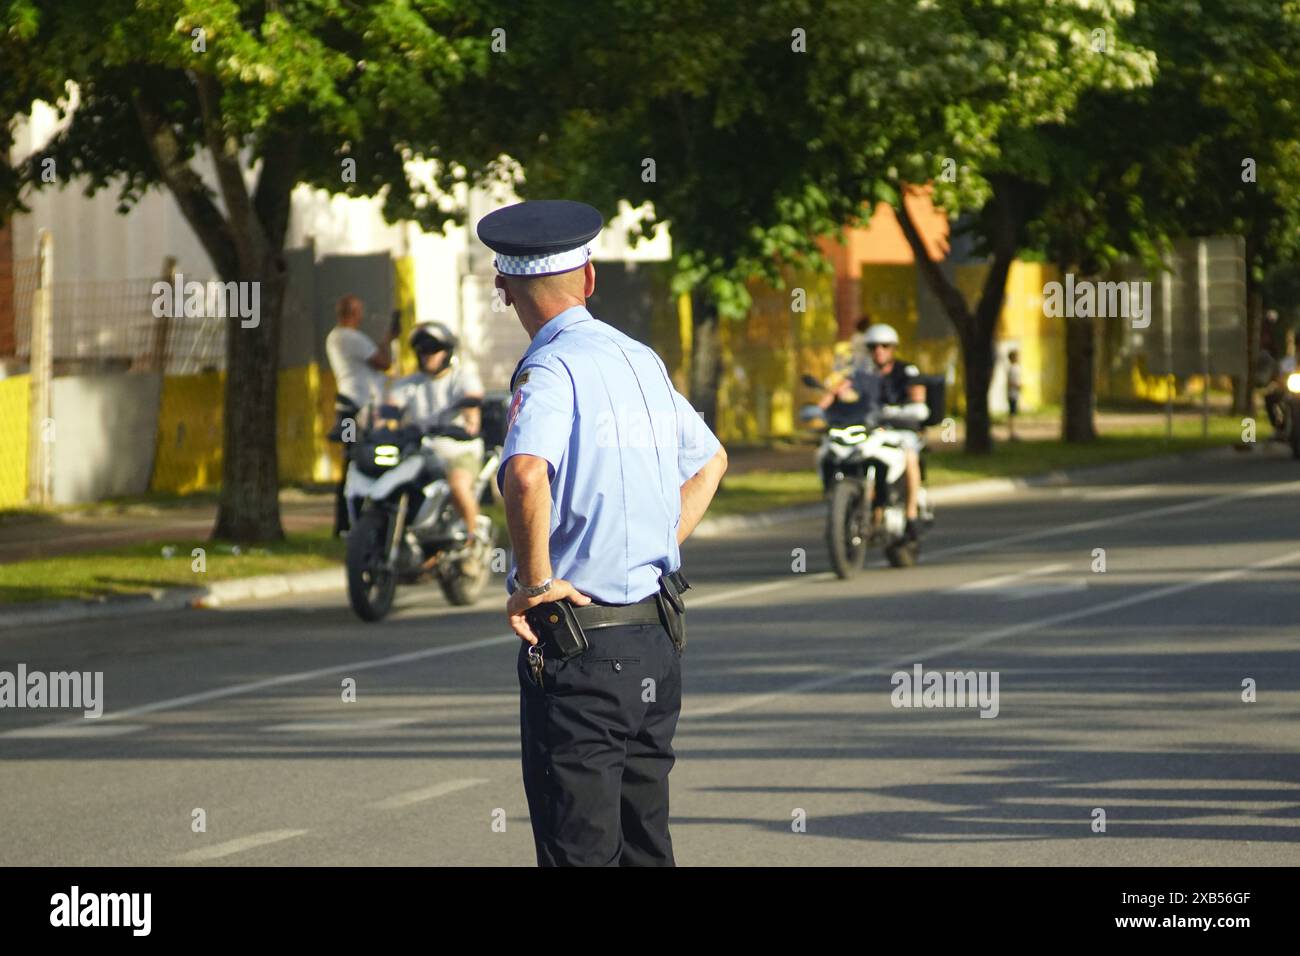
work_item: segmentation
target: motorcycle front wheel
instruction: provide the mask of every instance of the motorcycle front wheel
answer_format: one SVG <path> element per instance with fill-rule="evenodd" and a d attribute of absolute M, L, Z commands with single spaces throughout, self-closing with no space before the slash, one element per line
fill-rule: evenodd
<path fill-rule="evenodd" d="M 868 547 L 863 485 L 859 481 L 843 480 L 835 483 L 831 492 L 826 536 L 833 570 L 840 579 L 848 579 L 862 568 Z"/>
<path fill-rule="evenodd" d="M 379 510 L 368 510 L 361 514 L 348 536 L 345 560 L 349 601 L 355 613 L 363 620 L 369 622 L 379 621 L 389 612 L 393 603 L 397 582 L 393 569 L 385 567 L 386 557 L 385 550 L 388 516 Z"/>
<path fill-rule="evenodd" d="M 495 538 L 495 528 L 492 528 L 492 540 L 481 547 L 481 550 L 475 558 L 465 558 L 444 574 L 440 574 L 438 580 L 445 596 L 450 603 L 457 606 L 466 606 L 474 604 L 478 599 L 491 576 L 491 563 Z"/>

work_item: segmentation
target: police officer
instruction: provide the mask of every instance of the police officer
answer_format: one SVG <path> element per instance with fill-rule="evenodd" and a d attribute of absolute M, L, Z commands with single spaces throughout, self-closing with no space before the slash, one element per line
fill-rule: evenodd
<path fill-rule="evenodd" d="M 667 778 L 675 759 L 671 743 L 681 706 L 681 648 L 684 643 L 679 547 L 703 516 L 726 467 L 726 455 L 716 438 L 674 386 L 654 351 L 595 318 L 584 305 L 596 286 L 590 246 L 603 222 L 592 206 L 567 201 L 530 201 L 499 209 L 478 223 L 478 236 L 496 255 L 496 287 L 532 339 L 513 376 L 507 435 L 497 479 L 503 493 L 515 560 L 508 580 L 507 617 L 522 641 L 518 658 L 523 776 L 539 865 L 673 865 Z"/>

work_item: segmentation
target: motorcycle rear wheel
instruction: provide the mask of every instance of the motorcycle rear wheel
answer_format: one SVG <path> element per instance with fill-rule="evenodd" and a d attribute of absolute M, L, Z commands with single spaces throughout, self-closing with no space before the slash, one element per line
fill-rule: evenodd
<path fill-rule="evenodd" d="M 383 568 L 388 517 L 380 511 L 370 510 L 362 513 L 349 533 L 345 559 L 349 600 L 354 611 L 363 621 L 372 622 L 379 621 L 391 610 L 398 580 L 393 570 Z"/>
<path fill-rule="evenodd" d="M 826 534 L 832 567 L 838 578 L 846 579 L 857 573 L 863 566 L 868 547 L 867 530 L 864 526 L 866 515 L 863 485 L 856 481 L 838 481 L 832 487 Z"/>

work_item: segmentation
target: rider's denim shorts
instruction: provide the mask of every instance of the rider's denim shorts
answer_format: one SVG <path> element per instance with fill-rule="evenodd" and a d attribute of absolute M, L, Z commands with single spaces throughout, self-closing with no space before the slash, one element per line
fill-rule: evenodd
<path fill-rule="evenodd" d="M 461 441 L 445 436 L 438 436 L 429 443 L 433 452 L 440 460 L 445 470 L 461 469 L 476 473 L 482 466 L 484 459 L 484 442 L 480 436 L 468 441 Z"/>

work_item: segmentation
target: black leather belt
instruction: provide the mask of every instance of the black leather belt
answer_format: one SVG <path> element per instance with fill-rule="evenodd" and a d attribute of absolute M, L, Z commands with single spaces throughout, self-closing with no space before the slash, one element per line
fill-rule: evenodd
<path fill-rule="evenodd" d="M 593 603 L 585 606 L 575 606 L 573 610 L 575 618 L 584 631 L 614 626 L 629 625 L 658 624 L 660 619 L 656 593 L 634 604 L 622 605 L 602 605 Z"/>

